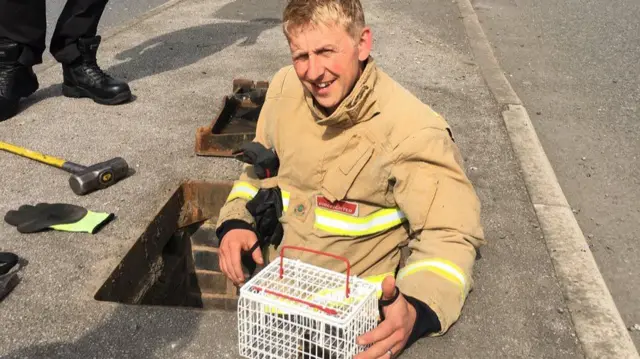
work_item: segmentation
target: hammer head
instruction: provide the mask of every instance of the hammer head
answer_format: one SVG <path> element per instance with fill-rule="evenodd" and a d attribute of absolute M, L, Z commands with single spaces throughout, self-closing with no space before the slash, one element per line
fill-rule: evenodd
<path fill-rule="evenodd" d="M 126 161 L 122 157 L 117 157 L 107 161 L 92 165 L 73 175 L 69 179 L 69 183 L 74 193 L 78 195 L 84 195 L 94 191 L 108 187 L 127 176 L 129 167 Z"/>

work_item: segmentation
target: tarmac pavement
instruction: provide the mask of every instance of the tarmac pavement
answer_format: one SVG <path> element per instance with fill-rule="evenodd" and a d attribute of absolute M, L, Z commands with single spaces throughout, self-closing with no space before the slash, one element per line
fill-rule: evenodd
<path fill-rule="evenodd" d="M 77 204 L 95 211 L 113 211 L 118 218 L 96 235 L 56 232 L 22 235 L 6 223 L 0 223 L 0 250 L 15 252 L 29 261 L 21 273 L 21 283 L 0 304 L 0 317 L 6 334 L 0 337 L 0 356 L 4 358 L 237 358 L 235 312 L 181 308 L 133 306 L 94 301 L 93 296 L 182 180 L 234 180 L 241 166 L 235 160 L 197 157 L 193 153 L 195 128 L 209 123 L 219 109 L 220 99 L 230 91 L 232 78 L 269 79 L 279 68 L 290 63 L 287 44 L 278 25 L 284 0 L 245 1 L 174 0 L 137 22 L 106 37 L 98 53 L 101 65 L 114 75 L 127 78 L 136 97 L 132 103 L 108 108 L 89 101 L 61 97 L 59 67 L 42 66 L 38 73 L 42 89 L 25 102 L 23 113 L 0 124 L 1 140 L 82 163 L 91 163 L 122 155 L 136 171 L 135 175 L 108 189 L 78 198 L 68 189 L 67 176 L 59 170 L 5 153 L 0 153 L 1 213 L 28 203 L 52 201 Z M 449 120 L 466 162 L 466 169 L 483 203 L 483 221 L 488 242 L 476 267 L 475 286 L 459 322 L 444 337 L 423 339 L 403 354 L 401 358 L 583 358 L 582 353 L 515 156 L 497 105 L 487 88 L 470 51 L 457 5 L 452 2 L 365 0 L 366 17 L 374 32 L 374 58 L 384 70 Z"/>
<path fill-rule="evenodd" d="M 639 247 L 640 227 L 640 80 L 640 48 L 637 35 L 640 31 L 640 2 L 632 0 L 615 2 L 584 1 L 554 1 L 474 0 L 473 4 L 487 36 L 494 45 L 495 54 L 518 95 L 529 110 L 532 122 L 555 170 L 579 226 L 605 280 L 623 320 L 622 329 L 629 332 L 636 346 L 640 348 L 640 331 L 634 329 L 640 322 L 640 284 Z M 601 326 L 596 332 L 600 336 Z"/>

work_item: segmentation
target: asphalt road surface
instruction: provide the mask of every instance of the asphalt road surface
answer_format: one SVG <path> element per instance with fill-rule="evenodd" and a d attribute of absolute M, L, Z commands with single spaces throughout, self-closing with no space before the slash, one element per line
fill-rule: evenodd
<path fill-rule="evenodd" d="M 588 241 L 601 271 L 627 326 L 632 327 L 640 322 L 640 242 L 640 53 L 640 2 L 633 0 L 598 1 L 594 0 L 571 0 L 567 1 L 483 0 L 473 2 L 484 30 L 503 69 L 528 111 L 567 198 Z M 636 346 L 640 348 L 640 330 L 631 333 Z"/>

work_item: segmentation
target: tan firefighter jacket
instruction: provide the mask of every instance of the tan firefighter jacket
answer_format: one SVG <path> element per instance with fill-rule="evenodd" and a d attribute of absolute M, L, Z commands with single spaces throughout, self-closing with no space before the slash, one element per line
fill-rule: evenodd
<path fill-rule="evenodd" d="M 247 164 L 219 214 L 218 226 L 229 219 L 240 219 L 254 225 L 253 219 L 244 206 L 260 187 L 278 186 L 282 189 L 285 212 L 281 220 L 284 230 L 282 245 L 300 246 L 348 257 L 352 266 L 352 273 L 374 282 L 381 282 L 386 275 L 396 275 L 397 285 L 403 293 L 423 301 L 438 315 L 443 333 L 457 320 L 472 285 L 472 271 L 477 249 L 484 241 L 480 218 L 480 204 L 473 187 L 463 171 L 459 150 L 452 140 L 446 121 L 379 69 L 371 57 L 354 89 L 333 114 L 327 117 L 317 109 L 311 96 L 303 87 L 292 66 L 281 69 L 272 80 L 258 121 L 255 140 L 275 150 L 280 160 L 279 176 L 261 182 Z M 332 258 L 291 250 L 286 256 L 341 272 L 346 270 L 346 264 Z M 397 271 L 401 258 L 401 249 L 407 242 L 411 253 L 403 267 Z M 269 262 L 280 254 L 272 248 L 264 255 Z"/>

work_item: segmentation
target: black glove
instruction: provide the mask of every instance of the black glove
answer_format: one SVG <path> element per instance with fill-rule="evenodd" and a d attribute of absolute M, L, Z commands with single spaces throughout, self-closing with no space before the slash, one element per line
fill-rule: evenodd
<path fill-rule="evenodd" d="M 261 144 L 257 142 L 247 142 L 242 145 L 240 149 L 236 150 L 232 154 L 235 158 L 245 163 L 253 165 L 256 176 L 260 179 L 270 178 L 278 175 L 279 160 L 275 152 L 266 148 Z"/>
<path fill-rule="evenodd" d="M 255 231 L 259 240 L 250 251 L 251 253 L 258 246 L 262 247 L 271 244 L 277 247 L 281 242 L 283 235 L 283 229 L 279 219 L 282 215 L 283 211 L 281 192 L 278 187 L 272 188 L 261 188 L 253 198 L 247 202 L 246 207 L 253 217 L 255 221 Z M 254 171 L 259 179 L 271 178 L 277 176 L 280 163 L 276 153 L 272 150 L 268 149 L 258 142 L 247 142 L 242 145 L 240 149 L 233 152 L 234 157 L 243 162 L 253 165 Z"/>
<path fill-rule="evenodd" d="M 60 231 L 96 233 L 100 228 L 115 216 L 111 213 L 102 213 L 89 211 L 81 207 L 69 204 L 57 203 L 53 204 L 45 203 L 40 203 L 35 206 L 27 205 L 22 206 L 17 210 L 12 210 L 8 211 L 4 218 L 7 223 L 16 227 L 20 233 L 28 233 L 37 232 L 49 228 Z"/>
<path fill-rule="evenodd" d="M 13 253 L 7 252 L 0 252 L 0 275 L 4 275 L 8 273 L 19 261 L 19 257 Z"/>
<path fill-rule="evenodd" d="M 7 252 L 0 252 L 0 301 L 13 290 L 12 289 L 18 284 L 18 278 L 17 274 L 19 267 L 19 257 L 13 253 Z"/>
<path fill-rule="evenodd" d="M 253 217 L 256 225 L 255 228 L 261 246 L 271 244 L 277 248 L 281 241 L 283 236 L 283 227 L 279 220 L 283 213 L 283 206 L 281 192 L 277 186 L 273 188 L 266 188 L 260 189 L 254 198 L 247 202 L 246 207 Z"/>

